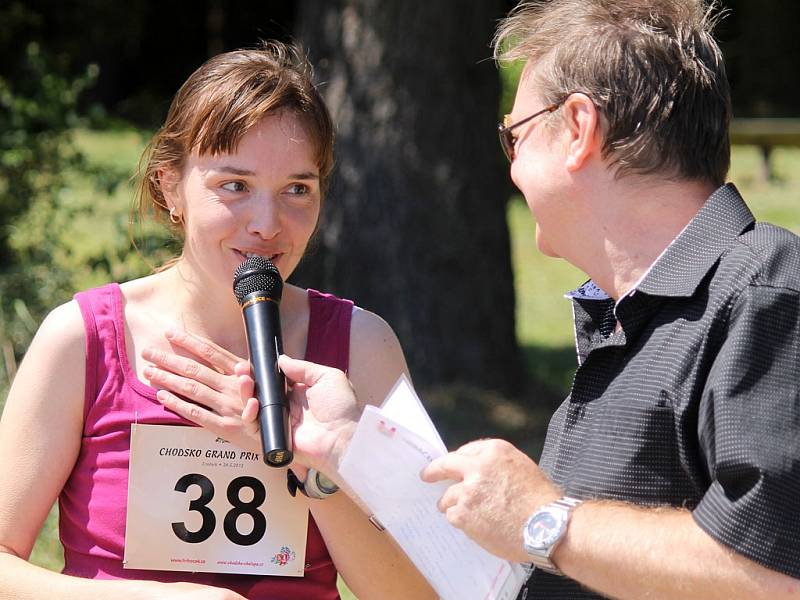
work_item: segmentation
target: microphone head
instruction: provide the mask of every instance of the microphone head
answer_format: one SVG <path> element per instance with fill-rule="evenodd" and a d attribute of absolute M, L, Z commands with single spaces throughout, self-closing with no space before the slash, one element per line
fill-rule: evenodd
<path fill-rule="evenodd" d="M 256 255 L 248 258 L 234 271 L 233 290 L 238 302 L 241 306 L 247 296 L 258 291 L 276 303 L 281 301 L 283 282 L 278 270 L 269 259 Z"/>

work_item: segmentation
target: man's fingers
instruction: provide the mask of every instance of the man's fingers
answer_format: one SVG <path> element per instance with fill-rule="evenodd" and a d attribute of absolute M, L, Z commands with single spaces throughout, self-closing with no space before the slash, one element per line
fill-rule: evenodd
<path fill-rule="evenodd" d="M 423 481 L 430 483 L 445 480 L 462 481 L 469 466 L 470 459 L 465 456 L 452 452 L 431 462 L 422 472 L 421 477 Z"/>
<path fill-rule="evenodd" d="M 326 375 L 338 370 L 310 362 L 291 358 L 286 355 L 281 355 L 278 361 L 278 365 L 281 370 L 290 381 L 294 383 L 301 383 L 307 386 L 312 387 Z"/>
<path fill-rule="evenodd" d="M 467 443 L 463 445 L 456 450 L 457 453 L 464 456 L 477 456 L 485 453 L 492 449 L 492 447 L 502 443 L 502 441 L 488 438 L 476 440 Z"/>
<path fill-rule="evenodd" d="M 456 483 L 447 488 L 445 492 L 439 500 L 437 506 L 440 512 L 446 513 L 448 509 L 456 505 L 458 501 L 462 484 Z"/>

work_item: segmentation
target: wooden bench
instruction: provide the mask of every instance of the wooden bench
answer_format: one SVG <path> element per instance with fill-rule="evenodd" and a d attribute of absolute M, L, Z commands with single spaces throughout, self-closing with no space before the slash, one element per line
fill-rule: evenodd
<path fill-rule="evenodd" d="M 776 176 L 770 162 L 770 156 L 773 148 L 777 146 L 789 146 L 800 147 L 800 118 L 734 118 L 731 123 L 731 143 L 735 145 L 754 145 L 759 147 L 763 158 L 763 172 L 765 180 L 775 180 Z"/>

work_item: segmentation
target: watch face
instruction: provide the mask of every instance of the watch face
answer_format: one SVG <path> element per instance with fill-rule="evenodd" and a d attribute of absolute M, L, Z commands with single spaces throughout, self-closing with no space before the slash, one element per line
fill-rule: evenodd
<path fill-rule="evenodd" d="M 559 511 L 541 510 L 532 517 L 527 526 L 526 533 L 526 544 L 534 548 L 540 549 L 544 549 L 556 542 L 562 533 L 567 516 L 565 511 Z"/>

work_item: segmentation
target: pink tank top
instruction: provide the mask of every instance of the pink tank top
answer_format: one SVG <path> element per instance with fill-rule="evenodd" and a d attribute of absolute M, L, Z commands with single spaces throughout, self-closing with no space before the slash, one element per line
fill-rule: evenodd
<path fill-rule="evenodd" d="M 64 547 L 64 574 L 94 579 L 140 579 L 167 582 L 185 581 L 229 588 L 250 599 L 339 599 L 336 584 L 336 571 L 317 526 L 309 514 L 305 577 L 250 576 L 123 569 L 130 439 L 130 427 L 136 413 L 139 423 L 193 425 L 164 408 L 155 398 L 155 389 L 140 381 L 130 367 L 126 351 L 122 292 L 116 283 L 75 294 L 86 326 L 86 377 L 83 440 L 76 464 L 59 497 L 61 543 Z M 347 371 L 352 303 L 308 289 L 310 312 L 306 359 Z"/>

